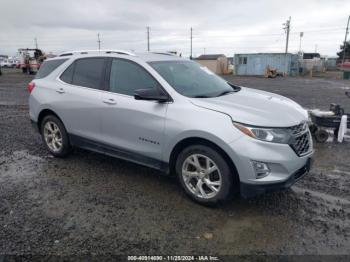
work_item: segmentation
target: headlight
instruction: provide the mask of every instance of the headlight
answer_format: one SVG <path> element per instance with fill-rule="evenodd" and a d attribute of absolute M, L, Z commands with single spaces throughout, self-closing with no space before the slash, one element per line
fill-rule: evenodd
<path fill-rule="evenodd" d="M 240 123 L 233 123 L 234 126 L 242 132 L 250 137 L 264 141 L 270 142 L 287 144 L 289 141 L 291 137 L 290 132 L 285 128 L 268 128 L 252 127 L 244 125 Z"/>

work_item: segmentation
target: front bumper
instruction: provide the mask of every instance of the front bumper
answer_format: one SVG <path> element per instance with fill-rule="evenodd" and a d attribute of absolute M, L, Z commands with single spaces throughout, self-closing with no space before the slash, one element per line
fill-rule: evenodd
<path fill-rule="evenodd" d="M 262 194 L 272 192 L 281 191 L 285 189 L 289 188 L 297 181 L 309 173 L 310 170 L 312 165 L 312 159 L 310 158 L 309 157 L 305 165 L 289 177 L 286 181 L 277 183 L 269 184 L 256 184 L 240 183 L 240 193 L 243 198 L 249 198 Z"/>
<path fill-rule="evenodd" d="M 235 165 L 241 185 L 241 195 L 244 197 L 249 197 L 270 191 L 274 191 L 290 187 L 298 179 L 307 173 L 311 166 L 311 158 L 313 154 L 313 148 L 311 134 L 310 137 L 310 148 L 309 152 L 299 157 L 290 145 L 266 142 L 251 138 L 247 136 L 243 136 L 229 144 L 229 147 L 226 151 L 229 155 Z M 258 177 L 254 168 L 253 167 L 252 162 L 259 162 L 266 163 L 270 169 L 270 173 L 266 176 Z"/>

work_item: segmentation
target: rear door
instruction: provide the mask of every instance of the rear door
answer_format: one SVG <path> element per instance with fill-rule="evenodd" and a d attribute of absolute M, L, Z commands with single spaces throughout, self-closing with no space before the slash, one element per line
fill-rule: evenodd
<path fill-rule="evenodd" d="M 59 114 L 63 119 L 68 132 L 72 137 L 72 139 L 79 139 L 78 142 L 85 142 L 81 140 L 99 140 L 101 133 L 100 113 L 103 106 L 101 102 L 101 95 L 104 88 L 104 79 L 107 59 L 102 57 L 90 57 L 75 60 L 73 64 L 68 67 L 60 77 L 61 83 L 56 91 L 61 98 L 57 104 Z"/>
<path fill-rule="evenodd" d="M 102 131 L 104 143 L 110 146 L 110 150 L 116 150 L 123 154 L 129 159 L 144 163 L 150 161 L 149 165 L 159 164 L 151 161 L 161 159 L 162 146 L 163 146 L 165 118 L 168 104 L 152 101 L 134 100 L 134 90 L 150 88 L 160 90 L 161 86 L 142 66 L 130 60 L 116 58 L 111 60 L 109 80 L 108 91 L 103 94 L 102 100 L 104 107 L 101 119 L 102 123 Z"/>

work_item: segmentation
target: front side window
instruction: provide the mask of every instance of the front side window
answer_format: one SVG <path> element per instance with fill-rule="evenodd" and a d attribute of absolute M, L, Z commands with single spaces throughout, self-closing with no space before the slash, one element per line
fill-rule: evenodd
<path fill-rule="evenodd" d="M 158 91 L 159 86 L 158 82 L 144 69 L 140 66 L 133 62 L 121 59 L 113 59 L 111 66 L 110 79 L 109 87 L 109 91 L 116 93 L 128 95 L 133 96 L 135 91 L 139 89 L 157 89 Z"/>
<path fill-rule="evenodd" d="M 105 58 L 86 58 L 82 59 L 79 59 L 75 61 L 73 77 L 72 78 L 72 84 L 75 85 L 92 88 L 97 89 L 102 89 L 101 82 L 103 75 L 105 62 Z"/>
<path fill-rule="evenodd" d="M 234 91 L 233 87 L 221 78 L 208 69 L 195 62 L 187 61 L 159 61 L 155 62 L 148 62 L 168 83 L 171 86 L 179 93 L 185 96 L 192 97 L 204 97 L 202 98 L 219 96 Z"/>
<path fill-rule="evenodd" d="M 62 64 L 69 59 L 56 59 L 58 60 L 45 61 L 41 66 L 35 78 L 38 79 L 39 79 L 43 78 L 47 76 Z M 9 60 L 8 62 L 10 62 Z"/>

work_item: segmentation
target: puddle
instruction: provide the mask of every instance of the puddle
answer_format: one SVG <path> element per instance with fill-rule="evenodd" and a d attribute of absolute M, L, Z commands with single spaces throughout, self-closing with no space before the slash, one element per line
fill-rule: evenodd
<path fill-rule="evenodd" d="M 14 179 L 22 177 L 29 177 L 36 174 L 40 168 L 43 163 L 45 163 L 45 159 L 41 157 L 35 156 L 30 154 L 25 149 L 20 151 L 14 151 L 12 155 L 6 155 L 2 153 L 0 156 L 0 181 L 5 179 Z"/>
<path fill-rule="evenodd" d="M 338 205 L 349 205 L 350 207 L 350 201 L 344 198 L 342 198 L 334 196 L 324 193 L 318 191 L 314 191 L 309 189 L 304 189 L 293 185 L 292 190 L 295 192 L 299 194 L 304 194 L 307 192 L 312 196 L 314 196 L 319 198 L 331 204 Z"/>
<path fill-rule="evenodd" d="M 350 172 L 348 171 L 341 170 L 337 169 L 335 169 L 331 171 L 338 174 L 341 174 L 350 175 Z"/>

